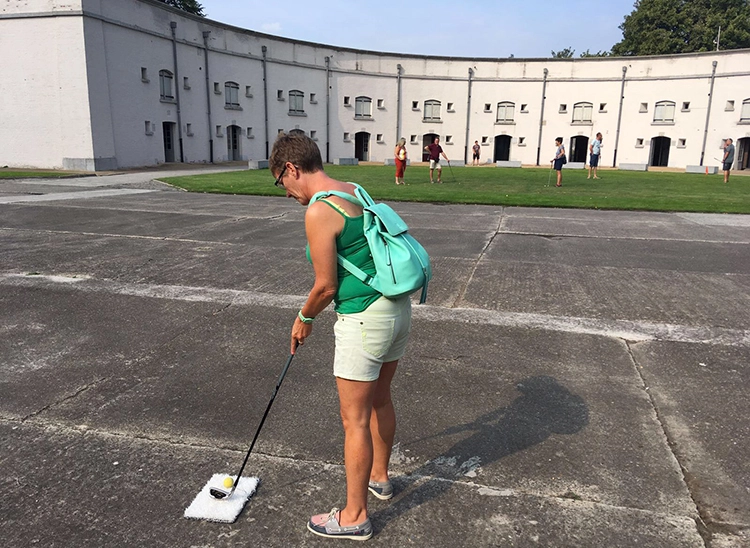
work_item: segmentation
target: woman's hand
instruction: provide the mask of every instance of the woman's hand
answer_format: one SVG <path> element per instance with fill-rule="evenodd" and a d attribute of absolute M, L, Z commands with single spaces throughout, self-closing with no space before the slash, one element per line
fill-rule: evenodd
<path fill-rule="evenodd" d="M 303 323 L 298 317 L 293 324 L 291 335 L 291 354 L 294 354 L 298 345 L 303 345 L 306 338 L 310 336 L 313 328 L 312 324 Z"/>

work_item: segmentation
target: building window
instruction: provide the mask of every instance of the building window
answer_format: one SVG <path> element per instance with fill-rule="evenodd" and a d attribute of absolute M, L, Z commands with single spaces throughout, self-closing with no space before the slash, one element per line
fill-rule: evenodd
<path fill-rule="evenodd" d="M 644 113 L 648 112 L 648 103 L 640 103 L 639 113 Z"/>
<path fill-rule="evenodd" d="M 314 93 L 310 93 L 310 104 L 317 104 L 316 94 Z"/>
<path fill-rule="evenodd" d="M 675 103 L 671 101 L 660 101 L 655 104 L 654 117 L 653 121 L 657 123 L 663 123 L 674 122 Z"/>
<path fill-rule="evenodd" d="M 593 104 L 591 103 L 583 102 L 574 104 L 573 111 L 573 117 L 572 119 L 573 123 L 592 123 Z"/>
<path fill-rule="evenodd" d="M 372 117 L 371 111 L 372 101 L 370 97 L 360 96 L 355 98 L 355 118 L 368 119 Z"/>
<path fill-rule="evenodd" d="M 689 112 L 690 110 L 690 102 L 683 102 L 681 111 L 684 112 Z"/>
<path fill-rule="evenodd" d="M 488 113 L 491 112 L 491 104 L 489 103 L 485 103 L 484 106 L 484 112 Z"/>
<path fill-rule="evenodd" d="M 234 82 L 226 82 L 224 86 L 225 94 L 225 107 L 233 108 L 237 108 L 240 106 L 238 97 L 239 95 L 239 85 Z"/>
<path fill-rule="evenodd" d="M 285 133 L 284 130 L 285 129 L 278 129 L 277 131 L 277 135 L 283 135 Z"/>
<path fill-rule="evenodd" d="M 447 102 L 447 111 L 450 112 L 454 112 L 454 103 L 449 102 L 448 104 Z"/>
<path fill-rule="evenodd" d="M 344 106 L 350 106 L 350 97 L 348 96 L 344 96 L 343 101 Z"/>
<path fill-rule="evenodd" d="M 148 72 L 146 67 L 141 67 L 141 78 L 142 82 L 146 83 L 150 82 L 150 81 L 148 77 Z"/>
<path fill-rule="evenodd" d="M 636 141 L 636 145 L 635 143 L 636 148 L 643 148 L 644 146 L 644 139 L 642 138 L 637 138 Z"/>
<path fill-rule="evenodd" d="M 216 137 L 223 137 L 222 125 L 217 125 L 216 128 Z"/>
<path fill-rule="evenodd" d="M 376 134 L 376 141 L 379 143 L 383 143 L 383 134 Z"/>
<path fill-rule="evenodd" d="M 418 101 L 412 101 L 412 110 L 419 110 L 418 103 Z"/>
<path fill-rule="evenodd" d="M 511 102 L 499 102 L 497 105 L 497 110 L 496 123 L 514 123 L 514 118 L 515 104 Z"/>
<path fill-rule="evenodd" d="M 605 113 L 606 111 L 606 109 L 607 103 L 600 103 L 599 108 L 599 112 L 601 113 Z"/>
<path fill-rule="evenodd" d="M 679 138 L 677 144 L 677 148 L 686 148 L 686 139 L 684 138 Z"/>
<path fill-rule="evenodd" d="M 253 96 L 252 92 L 252 88 L 250 85 L 246 85 L 245 88 L 245 97 L 250 98 L 254 97 Z"/>
<path fill-rule="evenodd" d="M 254 137 L 253 132 L 253 128 L 251 127 L 247 127 L 246 130 L 246 135 L 248 139 L 253 139 Z"/>
<path fill-rule="evenodd" d="M 436 100 L 427 100 L 424 104 L 424 114 L 423 121 L 440 121 L 440 111 L 441 103 Z"/>
<path fill-rule="evenodd" d="M 184 77 L 183 80 L 183 86 L 185 90 L 190 90 L 191 88 L 188 77 Z"/>
<path fill-rule="evenodd" d="M 148 135 L 153 135 L 154 133 L 153 124 L 149 121 L 145 121 L 145 134 Z"/>
<path fill-rule="evenodd" d="M 518 146 L 526 146 L 525 137 L 519 137 L 518 140 Z"/>
<path fill-rule="evenodd" d="M 567 104 L 560 104 L 559 107 L 559 113 L 567 113 Z"/>
<path fill-rule="evenodd" d="M 726 103 L 725 107 L 725 111 L 734 111 L 735 103 L 735 101 L 733 100 L 728 100 Z"/>
<path fill-rule="evenodd" d="M 310 133 L 310 137 L 313 141 L 317 141 L 317 131 L 315 130 L 311 130 Z"/>
<path fill-rule="evenodd" d="M 343 141 L 346 142 L 350 142 L 350 133 L 348 132 L 344 132 L 343 137 Z"/>
<path fill-rule="evenodd" d="M 488 144 L 488 136 L 482 136 L 481 139 L 481 143 L 484 145 Z"/>
<path fill-rule="evenodd" d="M 278 89 L 277 92 L 277 100 L 279 101 L 283 101 L 285 100 L 284 95 L 284 91 L 280 89 Z"/>
<path fill-rule="evenodd" d="M 454 144 L 453 141 L 453 136 L 451 135 L 446 135 L 446 144 Z"/>
<path fill-rule="evenodd" d="M 304 92 L 297 90 L 291 90 L 289 93 L 289 114 L 304 114 Z"/>
<path fill-rule="evenodd" d="M 162 70 L 159 72 L 160 84 L 160 99 L 170 101 L 174 99 L 173 90 L 172 92 L 173 75 L 170 71 L 166 70 Z"/>
<path fill-rule="evenodd" d="M 410 143 L 413 144 L 418 144 L 417 139 L 417 135 L 411 135 L 410 138 Z"/>
<path fill-rule="evenodd" d="M 377 102 L 377 108 L 380 109 L 384 109 L 384 99 L 378 99 Z"/>
<path fill-rule="evenodd" d="M 186 135 L 189 136 L 193 136 L 192 125 L 191 123 L 187 123 L 186 126 Z"/>
<path fill-rule="evenodd" d="M 520 108 L 521 113 L 528 113 L 527 104 L 521 104 L 521 110 Z"/>
<path fill-rule="evenodd" d="M 750 122 L 750 98 L 743 100 L 741 113 L 740 120 L 742 122 Z"/>

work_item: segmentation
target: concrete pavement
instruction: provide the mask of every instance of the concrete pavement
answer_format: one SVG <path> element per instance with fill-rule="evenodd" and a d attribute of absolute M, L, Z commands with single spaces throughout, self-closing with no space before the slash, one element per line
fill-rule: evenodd
<path fill-rule="evenodd" d="M 750 218 L 737 215 L 670 214 L 398 203 L 394 205 L 432 256 L 434 274 L 427 305 L 415 306 L 413 336 L 393 386 L 400 426 L 392 462 L 396 495 L 391 502 L 372 500 L 373 546 L 705 547 L 736 548 L 750 545 L 750 400 Z M 316 321 L 314 334 L 296 357 L 248 465 L 248 473 L 261 477 L 261 486 L 234 525 L 187 521 L 181 513 L 213 472 L 236 473 L 287 356 L 289 327 L 313 279 L 304 255 L 303 208 L 287 199 L 189 194 L 152 181 L 153 173 L 80 179 L 0 182 L 0 415 L 1 539 L 12 546 L 323 546 L 332 544 L 305 531 L 307 517 L 344 503 L 343 442 L 331 365 L 333 312 L 327 311 Z"/>

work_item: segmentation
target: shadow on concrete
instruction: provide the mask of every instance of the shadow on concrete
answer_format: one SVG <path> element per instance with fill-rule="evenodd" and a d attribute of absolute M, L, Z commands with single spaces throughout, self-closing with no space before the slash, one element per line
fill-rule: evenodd
<path fill-rule="evenodd" d="M 400 498 L 385 509 L 371 513 L 371 519 L 377 530 L 382 529 L 388 522 L 417 507 L 442 495 L 452 487 L 454 481 L 469 474 L 480 465 L 487 465 L 502 458 L 541 443 L 554 434 L 574 435 L 589 423 L 588 407 L 581 397 L 571 392 L 551 376 L 533 376 L 521 380 L 515 387 L 522 394 L 509 405 L 483 415 L 472 422 L 451 427 L 429 438 L 471 432 L 470 436 L 456 443 L 443 454 L 431 460 L 407 476 L 393 479 L 395 495 L 403 494 Z M 428 439 L 428 437 L 408 442 L 410 445 Z M 404 493 L 415 486 L 413 491 Z"/>

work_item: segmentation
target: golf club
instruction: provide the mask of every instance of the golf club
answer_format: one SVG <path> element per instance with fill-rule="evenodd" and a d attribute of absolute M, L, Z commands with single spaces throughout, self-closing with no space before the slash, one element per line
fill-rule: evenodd
<path fill-rule="evenodd" d="M 450 163 L 450 161 L 447 161 L 452 178 L 454 181 L 455 184 L 456 180 L 454 175 L 452 171 L 452 167 Z"/>
<path fill-rule="evenodd" d="M 552 172 L 553 170 L 553 165 L 551 161 L 551 164 L 548 177 L 548 181 L 547 186 L 549 186 L 551 179 Z"/>
<path fill-rule="evenodd" d="M 230 491 L 215 487 L 211 487 L 209 491 L 212 498 L 219 499 L 223 499 L 231 497 L 235 490 L 239 482 L 240 478 L 261 430 L 281 385 L 293 359 L 294 354 L 290 353 L 289 357 L 277 381 L 276 386 L 263 416 L 258 427 L 249 449 L 241 466 L 232 487 Z M 295 347 L 296 348 L 300 345 L 297 343 Z"/>

